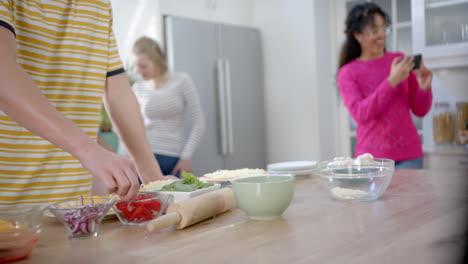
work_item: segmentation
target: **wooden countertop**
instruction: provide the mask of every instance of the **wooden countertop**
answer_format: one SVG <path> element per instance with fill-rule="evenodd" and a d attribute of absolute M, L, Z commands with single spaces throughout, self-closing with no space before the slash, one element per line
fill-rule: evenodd
<path fill-rule="evenodd" d="M 250 221 L 241 210 L 237 209 L 183 230 L 169 229 L 155 233 L 147 233 L 144 228 L 122 226 L 117 219 L 103 221 L 99 238 L 84 240 L 68 240 L 64 227 L 54 219 L 47 218 L 37 246 L 28 259 L 19 263 L 182 263 L 358 263 L 454 263 L 464 245 L 464 215 L 467 211 L 466 199 L 468 182 L 461 171 L 398 170 L 395 174 L 387 191 L 379 200 L 372 202 L 347 202 L 331 200 L 321 187 L 316 177 L 297 180 L 294 200 L 281 219 L 266 221 Z"/>

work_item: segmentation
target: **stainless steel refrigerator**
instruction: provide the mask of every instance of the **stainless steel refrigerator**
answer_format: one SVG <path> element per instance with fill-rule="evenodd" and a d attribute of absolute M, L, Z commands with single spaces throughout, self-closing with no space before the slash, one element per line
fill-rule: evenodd
<path fill-rule="evenodd" d="M 206 132 L 192 159 L 192 163 L 195 174 L 200 175 L 222 169 L 255 168 L 266 168 L 266 144 L 264 106 L 261 38 L 258 30 L 253 28 L 227 25 L 170 16 L 165 16 L 165 43 L 169 66 L 171 70 L 190 74 L 197 88 L 206 120 Z"/>

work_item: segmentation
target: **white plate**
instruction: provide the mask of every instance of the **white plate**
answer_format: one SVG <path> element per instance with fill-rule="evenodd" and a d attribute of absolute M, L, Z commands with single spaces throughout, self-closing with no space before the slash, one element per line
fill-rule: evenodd
<path fill-rule="evenodd" d="M 317 169 L 309 169 L 307 170 L 300 170 L 282 171 L 268 170 L 268 173 L 271 174 L 286 174 L 299 175 L 303 175 L 312 174 L 317 171 L 315 170 Z"/>
<path fill-rule="evenodd" d="M 214 183 L 221 184 L 227 182 L 229 182 L 231 180 L 235 179 L 237 178 L 225 179 L 220 178 L 212 179 L 203 177 L 199 177 L 199 181 L 200 180 L 204 182 Z"/>
<path fill-rule="evenodd" d="M 156 192 L 169 195 L 173 197 L 173 202 L 178 202 L 184 200 L 186 200 L 205 193 L 219 189 L 220 189 L 221 185 L 219 184 L 213 184 L 215 185 L 206 188 L 200 189 L 190 192 L 185 192 L 165 191 L 160 191 L 160 188 L 155 189 L 147 190 L 147 192 Z"/>
<path fill-rule="evenodd" d="M 267 170 L 270 171 L 274 171 L 278 172 L 279 171 L 283 172 L 298 171 L 302 171 L 314 169 L 316 167 L 317 163 L 316 161 L 289 161 L 291 162 L 287 162 L 273 163 L 268 165 Z"/>
<path fill-rule="evenodd" d="M 231 183 L 236 180 L 245 178 L 256 177 L 269 177 L 284 176 L 288 176 L 295 177 L 296 175 L 292 173 L 276 172 L 270 173 L 272 172 L 268 172 L 265 174 L 254 174 L 242 176 L 234 179 L 231 179 L 230 182 Z"/>

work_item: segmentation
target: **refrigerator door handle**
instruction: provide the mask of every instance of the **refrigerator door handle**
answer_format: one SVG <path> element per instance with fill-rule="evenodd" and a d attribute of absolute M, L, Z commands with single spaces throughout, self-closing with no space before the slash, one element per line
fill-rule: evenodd
<path fill-rule="evenodd" d="M 224 67 L 223 59 L 217 59 L 217 65 L 216 69 L 217 77 L 218 100 L 219 114 L 220 127 L 219 129 L 220 133 L 221 145 L 221 155 L 228 155 L 228 142 L 226 112 L 226 95 Z"/>
<path fill-rule="evenodd" d="M 226 91 L 226 105 L 227 127 L 228 149 L 228 154 L 233 154 L 234 152 L 234 145 L 233 124 L 232 102 L 231 75 L 231 67 L 230 62 L 229 60 L 225 60 L 225 79 L 226 83 L 225 87 Z"/>

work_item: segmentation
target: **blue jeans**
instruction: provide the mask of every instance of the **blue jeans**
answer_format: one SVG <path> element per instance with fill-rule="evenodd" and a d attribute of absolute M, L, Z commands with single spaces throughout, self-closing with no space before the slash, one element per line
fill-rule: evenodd
<path fill-rule="evenodd" d="M 418 159 L 408 160 L 403 161 L 395 162 L 395 168 L 398 169 L 422 169 L 423 167 L 423 159 L 421 158 Z"/>
<path fill-rule="evenodd" d="M 164 175 L 170 175 L 177 164 L 179 160 L 179 158 L 177 157 L 168 156 L 159 154 L 154 154 L 156 159 L 158 162 L 160 167 L 163 174 Z M 180 178 L 180 176 L 178 172 L 177 175 L 173 175 Z"/>

